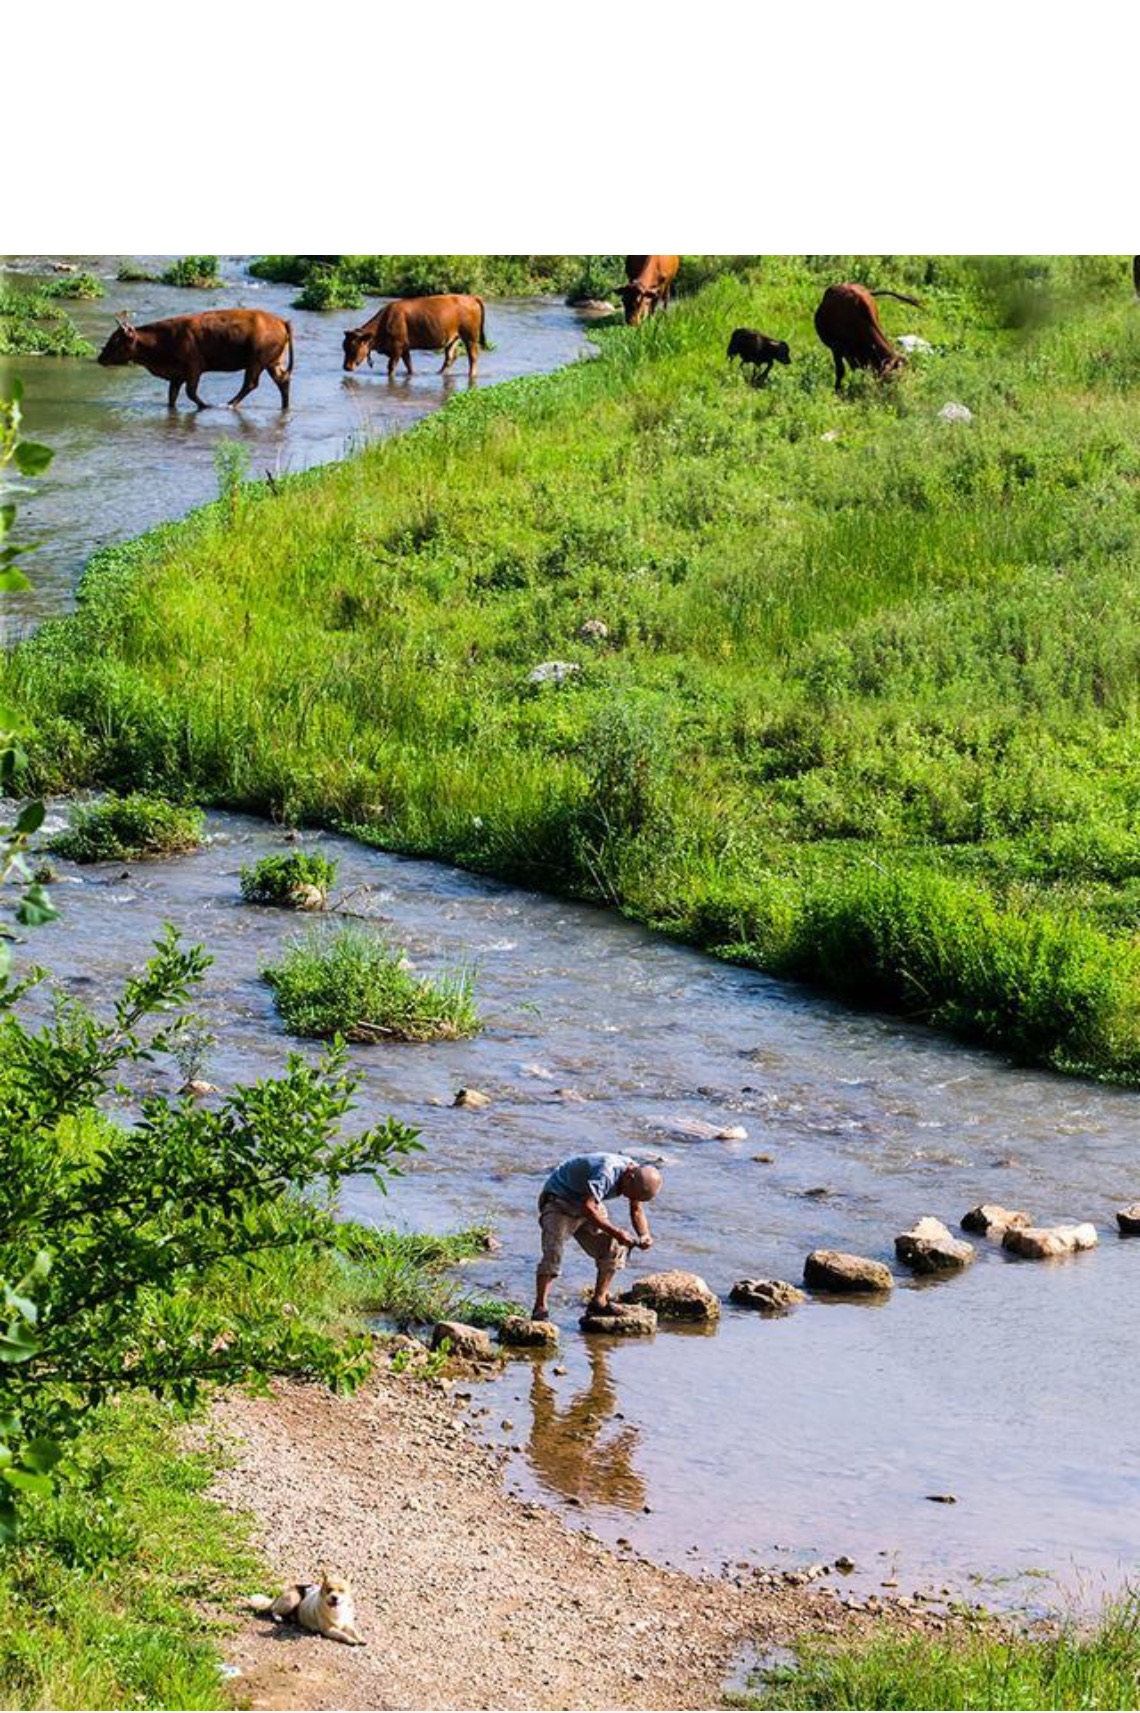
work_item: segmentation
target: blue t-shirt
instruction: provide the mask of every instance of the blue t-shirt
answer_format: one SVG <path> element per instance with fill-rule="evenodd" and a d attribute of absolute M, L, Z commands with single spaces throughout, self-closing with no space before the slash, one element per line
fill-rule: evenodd
<path fill-rule="evenodd" d="M 574 1157 L 564 1161 L 551 1172 L 544 1185 L 544 1193 L 574 1204 L 583 1204 L 589 1197 L 600 1202 L 617 1196 L 619 1181 L 625 1171 L 636 1164 L 630 1157 L 608 1153 L 593 1153 Z"/>

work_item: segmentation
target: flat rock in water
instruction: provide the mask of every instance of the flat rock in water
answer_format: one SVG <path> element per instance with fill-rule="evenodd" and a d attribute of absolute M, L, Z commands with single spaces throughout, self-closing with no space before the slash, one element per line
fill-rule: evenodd
<path fill-rule="evenodd" d="M 1032 1225 L 1032 1218 L 1027 1212 L 1011 1210 L 999 1204 L 980 1204 L 967 1212 L 960 1221 L 962 1229 L 1000 1239 L 1006 1229 L 1014 1227 L 1026 1228 Z"/>
<path fill-rule="evenodd" d="M 1044 1228 L 1040 1227 L 1011 1227 L 1006 1230 L 1002 1239 L 1003 1248 L 1024 1258 L 1038 1260 L 1064 1256 L 1096 1246 L 1098 1239 L 1095 1227 L 1089 1222 Z"/>
<path fill-rule="evenodd" d="M 1134 1203 L 1117 1211 L 1116 1217 L 1119 1230 L 1122 1235 L 1140 1235 L 1140 1203 Z"/>
<path fill-rule="evenodd" d="M 675 1269 L 648 1275 L 637 1280 L 620 1298 L 622 1304 L 638 1305 L 652 1310 L 662 1318 L 695 1321 L 706 1321 L 719 1318 L 721 1303 L 702 1278 L 690 1272 Z"/>
<path fill-rule="evenodd" d="M 959 1270 L 969 1264 L 976 1254 L 972 1245 L 954 1237 L 943 1223 L 933 1217 L 924 1217 L 908 1230 L 896 1237 L 895 1248 L 898 1259 L 916 1273 L 929 1274 L 945 1271 Z"/>
<path fill-rule="evenodd" d="M 805 1293 L 793 1285 L 784 1281 L 764 1278 L 746 1278 L 735 1283 L 730 1292 L 730 1300 L 737 1305 L 755 1309 L 766 1314 L 785 1311 L 806 1300 Z"/>
<path fill-rule="evenodd" d="M 804 1269 L 804 1282 L 815 1289 L 844 1293 L 870 1293 L 888 1291 L 893 1288 L 894 1280 L 889 1268 L 881 1262 L 841 1252 L 821 1249 L 811 1252 L 806 1259 Z"/>
<path fill-rule="evenodd" d="M 485 1093 L 476 1089 L 463 1087 L 458 1091 L 452 1104 L 457 1108 L 484 1109 L 492 1104 L 491 1097 Z"/>
<path fill-rule="evenodd" d="M 658 1316 L 651 1308 L 626 1306 L 621 1313 L 594 1313 L 587 1310 L 579 1322 L 582 1332 L 622 1337 L 649 1336 L 656 1332 Z"/>
<path fill-rule="evenodd" d="M 430 1347 L 436 1351 L 446 1339 L 450 1342 L 452 1355 L 473 1360 L 492 1360 L 495 1356 L 488 1332 L 465 1323 L 442 1321 L 434 1326 Z"/>
<path fill-rule="evenodd" d="M 535 1320 L 522 1316 L 508 1316 L 500 1325 L 498 1331 L 499 1342 L 506 1346 L 528 1348 L 556 1346 L 560 1337 L 555 1324 L 547 1320 Z"/>

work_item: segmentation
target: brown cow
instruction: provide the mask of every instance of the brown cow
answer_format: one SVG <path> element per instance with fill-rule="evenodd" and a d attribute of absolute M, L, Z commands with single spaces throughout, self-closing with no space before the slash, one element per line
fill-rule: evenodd
<path fill-rule="evenodd" d="M 856 282 L 829 286 L 815 314 L 814 323 L 819 339 L 831 350 L 835 365 L 836 391 L 841 389 L 845 363 L 852 369 L 871 368 L 881 377 L 898 369 L 905 360 L 885 336 L 880 323 L 875 298 L 889 296 L 916 307 L 921 307 L 917 300 L 899 293 L 885 290 L 875 291 Z"/>
<path fill-rule="evenodd" d="M 461 341 L 466 349 L 471 379 L 477 374 L 479 347 L 486 348 L 484 302 L 479 296 L 438 294 L 392 301 L 358 329 L 346 331 L 344 338 L 344 370 L 353 371 L 375 351 L 388 358 L 387 374 L 390 378 L 401 359 L 408 374 L 412 374 L 411 350 L 444 351 L 441 375 L 449 370 Z"/>
<path fill-rule="evenodd" d="M 649 315 L 666 306 L 680 266 L 680 257 L 675 255 L 653 255 L 649 256 L 626 256 L 625 263 L 627 282 L 619 291 L 627 325 L 638 326 Z"/>
<path fill-rule="evenodd" d="M 279 390 L 282 410 L 288 409 L 294 354 L 291 324 L 276 315 L 262 310 L 236 309 L 199 312 L 135 326 L 124 316 L 118 317 L 119 325 L 99 354 L 98 361 L 103 366 L 120 366 L 137 363 L 169 383 L 168 406 L 173 410 L 183 384 L 198 410 L 209 408 L 197 391 L 202 373 L 245 371 L 242 387 L 229 404 L 235 408 L 258 384 L 262 373 L 267 369 Z"/>

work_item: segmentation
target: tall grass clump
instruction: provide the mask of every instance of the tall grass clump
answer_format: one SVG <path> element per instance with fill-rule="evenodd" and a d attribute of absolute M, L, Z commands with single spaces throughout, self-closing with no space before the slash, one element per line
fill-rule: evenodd
<path fill-rule="evenodd" d="M 363 306 L 364 298 L 359 285 L 353 278 L 334 268 L 315 267 L 306 276 L 301 291 L 293 301 L 293 307 L 309 310 L 357 309 Z"/>
<path fill-rule="evenodd" d="M 45 284 L 42 289 L 49 298 L 55 298 L 88 301 L 101 299 L 105 294 L 105 287 L 98 277 L 87 271 L 79 271 L 74 274 L 64 275 Z"/>
<path fill-rule="evenodd" d="M 255 864 L 243 866 L 240 873 L 241 895 L 246 902 L 287 907 L 313 908 L 322 906 L 336 879 L 340 862 L 317 851 L 267 855 Z"/>
<path fill-rule="evenodd" d="M 218 255 L 192 255 L 183 257 L 171 263 L 160 276 L 162 283 L 183 288 L 210 289 L 220 286 L 222 282 L 218 272 Z"/>
<path fill-rule="evenodd" d="M 125 260 L 119 264 L 116 273 L 116 280 L 121 283 L 159 283 L 161 277 L 144 268 L 137 262 Z"/>
<path fill-rule="evenodd" d="M 110 795 L 99 802 L 73 807 L 68 828 L 52 837 L 48 848 L 56 854 L 80 863 L 163 857 L 195 851 L 201 843 L 205 819 L 201 811 L 190 805 L 173 803 L 161 797 L 144 793 L 133 793 L 125 797 Z"/>
<path fill-rule="evenodd" d="M 288 1031 L 299 1036 L 329 1039 L 339 1035 L 356 1042 L 452 1040 L 476 1033 L 481 1025 L 473 998 L 473 977 L 469 971 L 447 972 L 434 979 L 415 976 L 405 954 L 374 933 L 355 927 L 343 927 L 332 933 L 313 932 L 289 946 L 280 962 L 266 966 L 261 973 L 273 990 L 276 1007 Z"/>

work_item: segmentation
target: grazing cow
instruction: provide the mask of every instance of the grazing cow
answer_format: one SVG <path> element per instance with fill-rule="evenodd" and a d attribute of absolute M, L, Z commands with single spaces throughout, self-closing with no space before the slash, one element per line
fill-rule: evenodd
<path fill-rule="evenodd" d="M 486 348 L 484 302 L 479 296 L 441 294 L 392 301 L 361 327 L 344 334 L 344 370 L 353 371 L 367 358 L 370 365 L 374 351 L 388 358 L 387 375 L 391 377 L 400 359 L 408 374 L 412 374 L 411 350 L 444 351 L 441 374 L 449 370 L 461 341 L 466 349 L 471 379 L 477 374 L 479 347 Z"/>
<path fill-rule="evenodd" d="M 99 354 L 98 361 L 103 366 L 121 366 L 136 363 L 169 383 L 168 406 L 173 410 L 182 386 L 199 410 L 209 408 L 198 394 L 198 383 L 203 373 L 245 371 L 242 387 L 229 404 L 235 408 L 258 384 L 262 373 L 267 369 L 279 390 L 282 410 L 288 409 L 294 354 L 291 324 L 274 314 L 262 310 L 234 309 L 201 312 L 166 319 L 134 327 L 126 316 L 118 316 L 119 325 Z"/>
<path fill-rule="evenodd" d="M 756 329 L 738 328 L 731 335 L 727 353 L 728 360 L 740 358 L 742 369 L 746 364 L 753 367 L 753 384 L 763 384 L 767 379 L 773 364 L 777 362 L 787 366 L 792 361 L 788 345 L 785 341 L 774 340 Z"/>
<path fill-rule="evenodd" d="M 666 306 L 680 266 L 680 257 L 675 255 L 652 255 L 648 256 L 626 256 L 625 263 L 627 283 L 617 292 L 622 301 L 626 323 L 636 327 L 649 315 Z"/>
<path fill-rule="evenodd" d="M 877 297 L 888 296 L 916 307 L 922 307 L 916 299 L 888 290 L 875 291 L 855 282 L 829 286 L 815 314 L 814 323 L 819 339 L 831 350 L 835 365 L 836 391 L 841 389 L 845 363 L 852 369 L 871 368 L 881 377 L 899 368 L 905 360 L 883 333 L 875 301 Z"/>

